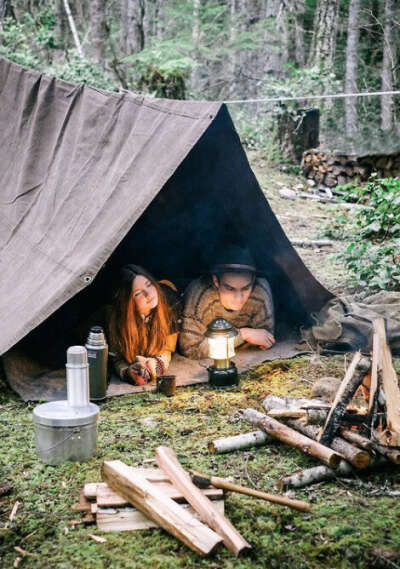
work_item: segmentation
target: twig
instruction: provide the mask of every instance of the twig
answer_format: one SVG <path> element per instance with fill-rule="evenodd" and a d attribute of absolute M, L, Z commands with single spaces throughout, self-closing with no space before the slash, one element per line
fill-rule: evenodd
<path fill-rule="evenodd" d="M 25 550 L 18 546 L 15 546 L 14 549 L 17 553 L 19 553 L 24 557 L 37 557 L 37 554 L 31 553 Z"/>

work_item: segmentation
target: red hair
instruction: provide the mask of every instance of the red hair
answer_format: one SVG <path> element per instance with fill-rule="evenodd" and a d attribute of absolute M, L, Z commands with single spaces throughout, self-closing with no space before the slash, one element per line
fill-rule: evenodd
<path fill-rule="evenodd" d="M 171 332 L 171 327 L 173 320 L 173 314 L 161 287 L 149 273 L 140 267 L 133 265 L 129 265 L 122 270 L 123 278 L 115 296 L 113 310 L 110 321 L 110 335 L 113 343 L 127 362 L 132 363 L 137 355 L 152 356 L 159 354 L 164 347 L 168 336 Z M 153 310 L 147 322 L 145 322 L 142 316 L 138 311 L 132 291 L 133 282 L 137 275 L 141 275 L 148 279 L 157 290 L 158 298 L 157 306 Z"/>

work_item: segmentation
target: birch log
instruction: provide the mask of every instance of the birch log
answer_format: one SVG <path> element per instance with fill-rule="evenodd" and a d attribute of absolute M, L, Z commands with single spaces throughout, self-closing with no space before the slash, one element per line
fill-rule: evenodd
<path fill-rule="evenodd" d="M 273 439 L 263 431 L 259 430 L 260 431 L 255 431 L 230 437 L 217 439 L 208 443 L 208 449 L 211 454 L 221 454 L 231 452 L 237 450 L 242 450 L 253 447 L 261 446 L 267 443 Z"/>
<path fill-rule="evenodd" d="M 212 552 L 223 539 L 207 526 L 203 524 L 186 510 L 177 504 L 171 499 L 164 496 L 155 486 L 140 475 L 132 473 L 130 467 L 118 460 L 113 461 L 105 461 L 102 466 L 102 477 L 112 489 L 123 496 L 132 504 L 163 528 L 200 555 L 206 555 Z"/>
<path fill-rule="evenodd" d="M 245 409 L 244 416 L 247 421 L 258 426 L 273 437 L 293 447 L 301 450 L 305 453 L 317 458 L 327 465 L 333 468 L 337 467 L 342 457 L 338 453 L 303 435 L 291 428 L 253 409 Z"/>
<path fill-rule="evenodd" d="M 342 460 L 335 470 L 322 465 L 303 470 L 282 478 L 278 481 L 277 485 L 278 489 L 283 490 L 291 488 L 300 488 L 314 484 L 322 481 L 329 480 L 342 476 L 347 476 L 351 474 L 353 470 L 350 464 Z"/>

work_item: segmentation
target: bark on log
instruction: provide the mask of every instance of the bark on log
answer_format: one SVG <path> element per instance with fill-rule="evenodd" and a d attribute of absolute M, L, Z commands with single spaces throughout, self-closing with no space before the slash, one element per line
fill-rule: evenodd
<path fill-rule="evenodd" d="M 345 460 L 358 469 L 363 469 L 369 466 L 372 460 L 371 456 L 367 451 L 359 449 L 359 448 L 351 444 L 347 441 L 339 437 L 335 436 L 332 441 L 330 447 L 344 457 Z M 314 440 L 317 440 L 319 429 L 317 426 L 309 425 L 304 425 L 303 421 L 295 420 L 297 421 L 289 420 L 288 425 Z"/>
<path fill-rule="evenodd" d="M 345 461 L 341 461 L 337 469 L 332 469 L 325 466 L 319 466 L 300 471 L 282 478 L 277 482 L 277 488 L 281 490 L 292 488 L 300 488 L 317 483 L 338 478 L 343 478 L 352 475 L 355 471 L 350 464 Z M 368 469 L 368 471 L 386 464 L 388 463 L 385 458 L 380 456 L 376 456 Z"/>
<path fill-rule="evenodd" d="M 303 435 L 283 424 L 253 409 L 247 409 L 243 411 L 245 419 L 261 428 L 273 437 L 295 448 L 298 448 L 307 454 L 313 456 L 332 468 L 336 468 L 342 458 L 338 453 Z"/>
<path fill-rule="evenodd" d="M 342 427 L 340 430 L 340 434 L 342 438 L 355 445 L 368 451 L 373 451 L 373 445 L 371 440 L 361 435 L 353 430 Z"/>
<path fill-rule="evenodd" d="M 169 498 L 165 498 L 163 494 L 151 483 L 142 476 L 132 473 L 130 468 L 121 461 L 105 461 L 102 466 L 102 477 L 114 490 L 122 495 L 132 504 L 156 522 L 164 529 L 180 540 L 197 553 L 204 555 L 210 554 L 222 540 L 222 538 Z"/>
<path fill-rule="evenodd" d="M 268 395 L 263 402 L 263 407 L 268 414 L 271 409 L 296 409 L 325 408 L 330 409 L 330 405 L 319 399 L 297 398 L 289 396 L 282 396 Z"/>
<path fill-rule="evenodd" d="M 231 452 L 237 450 L 242 450 L 257 446 L 261 446 L 267 443 L 273 439 L 263 431 L 260 430 L 235 436 L 217 439 L 208 443 L 208 449 L 211 454 L 221 454 Z"/>
<path fill-rule="evenodd" d="M 352 475 L 353 470 L 350 464 L 342 460 L 336 469 L 332 469 L 326 466 L 322 466 L 322 465 L 306 469 L 284 477 L 279 480 L 277 484 L 278 489 L 282 490 L 286 490 L 290 488 L 300 488 L 328 480 L 334 479 L 338 477 Z"/>
<path fill-rule="evenodd" d="M 251 548 L 250 544 L 243 538 L 237 530 L 225 516 L 221 515 L 208 498 L 204 496 L 199 488 L 194 485 L 189 474 L 181 466 L 174 451 L 170 447 L 162 446 L 158 446 L 155 452 L 156 460 L 160 468 L 166 472 L 174 485 L 183 495 L 187 501 L 200 516 L 201 520 L 206 523 L 219 535 L 223 537 L 223 541 L 226 547 L 237 557 L 243 550 Z"/>
<path fill-rule="evenodd" d="M 329 408 L 325 409 L 305 409 L 306 413 L 305 424 L 316 425 L 321 425 L 325 423 L 329 412 Z M 350 425 L 358 425 L 367 424 L 368 420 L 368 416 L 366 415 L 348 411 L 344 414 L 342 419 L 343 423 Z"/>
<path fill-rule="evenodd" d="M 357 389 L 361 384 L 364 377 L 370 368 L 370 359 L 362 357 L 360 352 L 356 352 L 352 361 L 339 388 L 324 426 L 319 437 L 321 443 L 329 446 L 333 439 L 337 430 L 341 425 L 341 421 L 346 409 Z"/>

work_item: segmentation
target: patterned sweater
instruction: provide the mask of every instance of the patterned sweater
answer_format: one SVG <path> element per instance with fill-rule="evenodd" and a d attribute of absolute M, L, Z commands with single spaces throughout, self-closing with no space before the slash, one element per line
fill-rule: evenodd
<path fill-rule="evenodd" d="M 182 329 L 179 340 L 180 351 L 183 355 L 192 359 L 208 358 L 208 342 L 204 335 L 207 329 L 207 325 L 216 317 L 222 317 L 230 321 L 238 329 L 239 334 L 235 339 L 235 347 L 240 348 L 247 345 L 240 332 L 240 328 L 266 329 L 273 334 L 274 328 L 274 311 L 271 290 L 267 280 L 261 278 L 257 278 L 251 294 L 243 307 L 240 311 L 231 311 L 224 308 L 219 299 L 219 293 L 211 281 L 204 276 L 191 283 L 185 293 Z"/>

